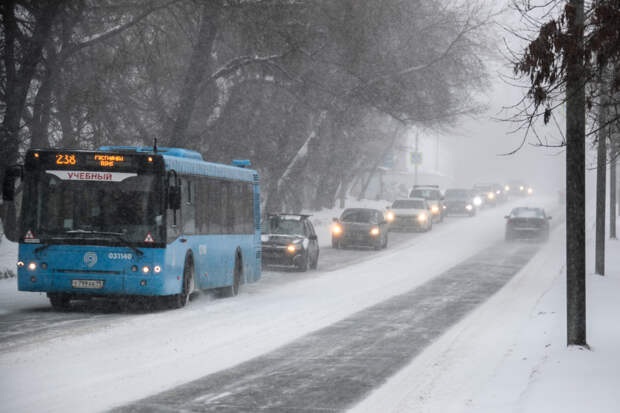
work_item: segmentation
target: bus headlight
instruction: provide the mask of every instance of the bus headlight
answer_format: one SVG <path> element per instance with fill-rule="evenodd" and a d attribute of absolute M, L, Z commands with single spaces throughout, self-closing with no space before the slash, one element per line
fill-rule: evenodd
<path fill-rule="evenodd" d="M 378 227 L 374 227 L 370 230 L 370 234 L 373 236 L 378 236 L 380 231 Z"/>
<path fill-rule="evenodd" d="M 28 269 L 31 271 L 35 271 L 37 267 L 37 264 L 34 262 L 30 262 L 28 265 Z"/>
<path fill-rule="evenodd" d="M 482 199 L 478 196 L 476 196 L 473 201 L 474 205 L 476 206 L 480 206 L 482 203 Z"/>
<path fill-rule="evenodd" d="M 424 222 L 428 219 L 427 218 L 426 214 L 419 214 L 417 218 L 419 222 Z"/>

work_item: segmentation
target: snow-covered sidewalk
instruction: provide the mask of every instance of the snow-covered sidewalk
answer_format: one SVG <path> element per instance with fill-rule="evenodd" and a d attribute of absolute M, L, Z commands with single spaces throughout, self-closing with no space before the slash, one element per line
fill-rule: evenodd
<path fill-rule="evenodd" d="M 528 265 L 496 295 L 453 328 L 386 384 L 352 410 L 356 412 L 466 412 L 470 413 L 523 412 L 617 412 L 620 405 L 620 355 L 620 331 L 617 320 L 620 308 L 620 241 L 607 242 L 607 277 L 588 274 L 588 340 L 592 350 L 566 346 L 565 271 L 565 233 L 563 227 L 555 231 L 550 241 Z"/>

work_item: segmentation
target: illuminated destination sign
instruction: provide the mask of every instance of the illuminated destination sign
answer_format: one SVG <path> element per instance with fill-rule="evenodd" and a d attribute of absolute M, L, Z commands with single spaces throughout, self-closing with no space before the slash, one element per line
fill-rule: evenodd
<path fill-rule="evenodd" d="M 95 161 L 99 162 L 99 166 L 106 167 L 113 167 L 117 164 L 121 164 L 125 162 L 125 157 L 122 155 L 100 154 L 94 154 L 93 156 Z"/>
<path fill-rule="evenodd" d="M 26 162 L 29 167 L 50 170 L 54 169 L 67 171 L 72 170 L 76 172 L 95 171 L 124 172 L 134 172 L 158 169 L 163 166 L 163 160 L 160 156 L 156 156 L 151 154 L 125 153 L 115 153 L 80 151 L 58 151 L 42 150 L 40 151 L 31 151 L 27 157 Z M 73 177 L 64 179 L 78 179 Z M 82 180 L 91 180 L 91 178 L 87 178 Z"/>

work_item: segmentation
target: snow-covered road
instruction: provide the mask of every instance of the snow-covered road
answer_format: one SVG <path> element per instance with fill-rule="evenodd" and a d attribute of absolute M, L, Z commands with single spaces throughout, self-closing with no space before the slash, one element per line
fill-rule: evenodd
<path fill-rule="evenodd" d="M 1 386 L 0 403 L 8 411 L 98 411 L 125 404 L 235 366 L 269 352 L 394 297 L 410 291 L 478 253 L 503 242 L 503 216 L 508 212 L 505 206 L 487 211 L 472 219 L 451 218 L 445 225 L 438 225 L 431 233 L 411 237 L 369 258 L 368 252 L 362 252 L 344 267 L 330 271 L 326 268 L 301 276 L 297 273 L 268 273 L 261 282 L 246 287 L 240 296 L 227 300 L 214 300 L 205 295 L 183 310 L 155 313 L 144 312 L 93 314 L 87 320 L 59 322 L 57 327 L 43 333 L 27 334 L 28 339 L 7 340 L 0 351 Z M 13 317 L 16 311 L 37 320 L 47 303 L 42 297 L 37 304 L 30 297 L 27 309 L 14 304 L 0 319 Z M 7 294 L 9 281 L 3 281 L 0 293 Z M 3 330 L 12 326 L 2 323 Z M 437 303 L 442 304 L 442 297 L 437 297 Z"/>

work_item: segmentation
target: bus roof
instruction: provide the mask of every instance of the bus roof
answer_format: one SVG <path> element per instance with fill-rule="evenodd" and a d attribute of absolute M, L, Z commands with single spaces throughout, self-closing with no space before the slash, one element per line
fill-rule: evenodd
<path fill-rule="evenodd" d="M 174 170 L 182 174 L 189 174 L 193 175 L 206 176 L 255 182 L 258 176 L 256 171 L 248 168 L 209 162 L 203 160 L 202 156 L 199 152 L 180 148 L 158 147 L 157 154 L 163 157 L 166 170 Z M 127 152 L 148 153 L 153 153 L 153 147 L 111 146 L 102 146 L 97 150 L 114 152 L 123 151 Z"/>

